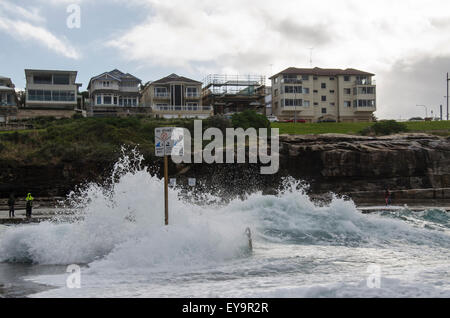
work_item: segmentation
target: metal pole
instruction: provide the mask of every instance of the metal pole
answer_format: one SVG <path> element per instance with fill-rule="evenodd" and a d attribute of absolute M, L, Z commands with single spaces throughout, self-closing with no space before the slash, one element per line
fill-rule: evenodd
<path fill-rule="evenodd" d="M 442 122 L 443 118 L 443 105 L 440 105 L 440 119 Z"/>
<path fill-rule="evenodd" d="M 164 187 L 165 205 L 165 225 L 167 226 L 169 223 L 168 204 L 168 157 L 166 154 L 164 157 Z"/>
<path fill-rule="evenodd" d="M 447 101 L 447 122 L 449 119 L 449 83 L 450 79 L 449 77 L 449 73 L 447 73 L 447 97 L 446 95 Z"/>

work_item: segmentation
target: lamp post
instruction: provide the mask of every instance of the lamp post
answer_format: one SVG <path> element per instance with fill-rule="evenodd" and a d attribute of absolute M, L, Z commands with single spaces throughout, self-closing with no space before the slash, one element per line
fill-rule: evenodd
<path fill-rule="evenodd" d="M 447 94 L 446 98 L 447 102 L 447 122 L 449 119 L 449 83 L 450 79 L 449 77 L 449 73 L 447 73 L 446 84 L 447 82 Z"/>
<path fill-rule="evenodd" d="M 416 107 L 424 107 L 426 112 L 426 117 L 425 118 L 429 117 L 428 116 L 428 109 L 426 105 L 416 105 Z"/>

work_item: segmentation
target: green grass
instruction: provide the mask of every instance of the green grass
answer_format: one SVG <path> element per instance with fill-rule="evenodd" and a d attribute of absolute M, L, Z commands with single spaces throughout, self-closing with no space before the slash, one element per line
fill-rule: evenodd
<path fill-rule="evenodd" d="M 361 122 L 361 123 L 287 123 L 272 123 L 272 128 L 280 128 L 280 134 L 297 134 L 299 135 L 314 134 L 314 135 L 331 133 L 348 134 L 358 135 L 361 130 L 374 124 L 375 123 L 365 123 Z M 450 121 L 436 121 L 432 122 L 405 122 L 410 132 L 426 132 L 431 133 L 435 132 L 445 136 L 446 135 L 450 134 Z"/>

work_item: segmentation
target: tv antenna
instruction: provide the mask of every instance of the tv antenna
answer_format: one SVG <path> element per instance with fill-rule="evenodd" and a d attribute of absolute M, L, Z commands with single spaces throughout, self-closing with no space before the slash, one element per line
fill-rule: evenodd
<path fill-rule="evenodd" d="M 312 47 L 307 49 L 311 50 L 310 51 L 310 62 L 309 60 L 310 64 L 311 69 L 312 68 L 313 62 L 313 53 L 314 47 Z"/>

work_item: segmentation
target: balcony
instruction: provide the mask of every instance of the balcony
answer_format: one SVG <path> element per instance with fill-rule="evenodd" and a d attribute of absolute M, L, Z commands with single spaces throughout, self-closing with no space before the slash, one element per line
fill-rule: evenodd
<path fill-rule="evenodd" d="M 180 106 L 160 105 L 154 105 L 152 106 L 153 110 L 163 112 L 211 112 L 212 110 L 212 106 L 185 106 L 187 105 Z"/>
<path fill-rule="evenodd" d="M 361 85 L 374 86 L 376 85 L 376 81 L 371 79 L 359 79 L 361 80 L 357 80 L 353 83 L 358 86 Z"/>
<path fill-rule="evenodd" d="M 281 83 L 290 84 L 302 84 L 302 80 L 301 79 L 291 78 L 285 78 L 281 80 Z"/>
<path fill-rule="evenodd" d="M 170 97 L 169 93 L 167 92 L 157 92 L 156 94 L 155 92 L 154 98 L 161 99 L 169 99 Z"/>
<path fill-rule="evenodd" d="M 187 92 L 185 96 L 187 98 L 192 99 L 196 99 L 200 98 L 200 94 L 197 92 L 193 93 L 195 92 Z"/>

